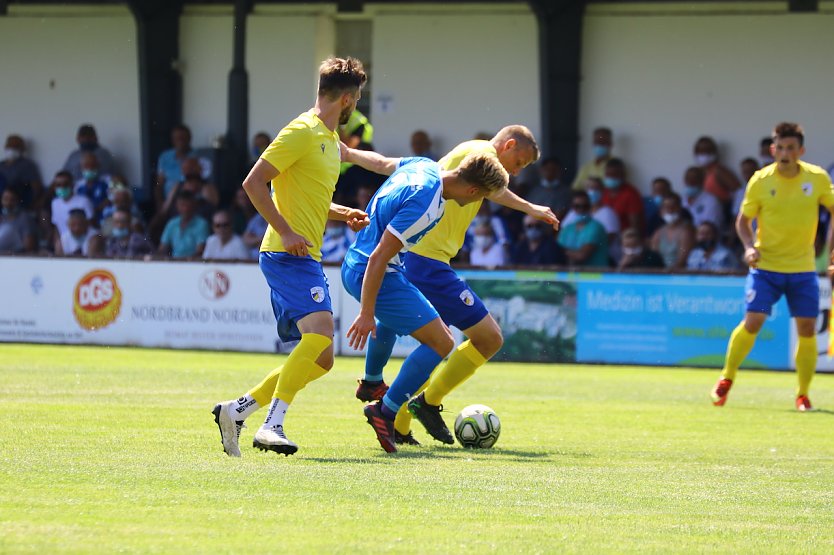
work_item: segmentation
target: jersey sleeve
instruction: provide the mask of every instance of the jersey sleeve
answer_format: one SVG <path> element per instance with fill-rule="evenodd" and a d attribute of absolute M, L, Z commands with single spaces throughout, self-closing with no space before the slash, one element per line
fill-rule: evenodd
<path fill-rule="evenodd" d="M 829 176 L 826 174 L 821 174 L 822 188 L 822 192 L 819 199 L 819 203 L 830 210 L 834 209 L 834 187 Z"/>
<path fill-rule="evenodd" d="M 749 219 L 755 218 L 759 214 L 760 206 L 760 202 L 757 195 L 759 179 L 757 178 L 758 174 L 755 174 L 750 180 L 745 190 L 744 196 L 740 210 L 740 213 Z"/>
<path fill-rule="evenodd" d="M 278 135 L 260 156 L 278 170 L 283 173 L 305 153 L 309 150 L 314 137 L 312 130 L 300 121 L 293 121 L 281 130 Z"/>

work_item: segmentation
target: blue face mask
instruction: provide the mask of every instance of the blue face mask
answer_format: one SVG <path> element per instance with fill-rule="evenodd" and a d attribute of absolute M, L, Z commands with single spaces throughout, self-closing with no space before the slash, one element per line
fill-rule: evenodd
<path fill-rule="evenodd" d="M 84 170 L 83 169 L 82 174 L 83 179 L 87 181 L 91 181 L 95 179 L 96 178 L 98 174 L 97 170 Z"/>
<path fill-rule="evenodd" d="M 610 147 L 605 145 L 593 145 L 593 152 L 595 158 L 600 158 L 607 157 L 610 153 Z"/>
<path fill-rule="evenodd" d="M 112 231 L 112 235 L 114 238 L 121 239 L 127 237 L 129 234 L 129 229 L 125 228 L 113 228 Z"/>
<path fill-rule="evenodd" d="M 594 189 L 586 191 L 590 200 L 591 204 L 595 205 L 596 204 L 601 200 L 602 194 L 600 191 Z"/>
<path fill-rule="evenodd" d="M 73 192 L 71 187 L 59 187 L 55 189 L 55 193 L 57 197 L 65 200 L 71 197 Z"/>
<path fill-rule="evenodd" d="M 694 197 L 698 195 L 701 191 L 701 187 L 697 186 L 687 185 L 685 187 L 685 195 L 688 197 Z"/>
<path fill-rule="evenodd" d="M 622 180 L 618 178 L 604 177 L 603 180 L 604 186 L 608 189 L 616 189 L 622 184 Z"/>

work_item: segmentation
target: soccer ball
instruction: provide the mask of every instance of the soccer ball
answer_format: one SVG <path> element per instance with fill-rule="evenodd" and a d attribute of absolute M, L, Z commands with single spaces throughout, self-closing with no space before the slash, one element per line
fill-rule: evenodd
<path fill-rule="evenodd" d="M 455 420 L 454 429 L 455 435 L 459 443 L 466 448 L 492 448 L 500 435 L 501 425 L 498 416 L 489 406 L 477 404 L 468 406 L 461 411 Z"/>

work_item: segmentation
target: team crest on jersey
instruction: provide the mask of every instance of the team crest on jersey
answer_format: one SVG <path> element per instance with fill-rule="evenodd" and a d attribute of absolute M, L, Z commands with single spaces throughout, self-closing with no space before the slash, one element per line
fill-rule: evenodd
<path fill-rule="evenodd" d="M 753 289 L 751 289 L 746 291 L 746 300 L 747 304 L 752 303 L 756 296 L 756 291 Z"/>
<path fill-rule="evenodd" d="M 325 296 L 324 288 L 317 286 L 310 289 L 311 298 L 317 303 L 323 303 Z"/>
<path fill-rule="evenodd" d="M 471 291 L 465 288 L 460 294 L 460 298 L 463 303 L 467 306 L 473 306 L 474 302 L 474 297 Z"/>
<path fill-rule="evenodd" d="M 806 197 L 807 196 L 811 196 L 813 189 L 813 185 L 810 183 L 803 183 L 801 187 L 802 190 Z"/>

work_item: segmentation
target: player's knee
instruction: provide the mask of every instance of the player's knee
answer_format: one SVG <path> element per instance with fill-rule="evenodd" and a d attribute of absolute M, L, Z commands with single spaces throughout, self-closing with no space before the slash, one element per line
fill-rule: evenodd
<path fill-rule="evenodd" d="M 335 363 L 334 358 L 334 354 L 332 342 L 319 356 L 315 362 L 322 368 L 327 371 L 331 370 Z"/>
<path fill-rule="evenodd" d="M 440 332 L 434 341 L 434 345 L 432 346 L 437 353 L 444 358 L 449 355 L 454 348 L 454 339 L 450 330 L 445 325 L 441 334 Z"/>
<path fill-rule="evenodd" d="M 503 336 L 501 330 L 496 325 L 487 331 L 486 333 L 470 338 L 472 344 L 485 359 L 488 359 L 495 355 L 501 348 L 504 342 Z"/>

